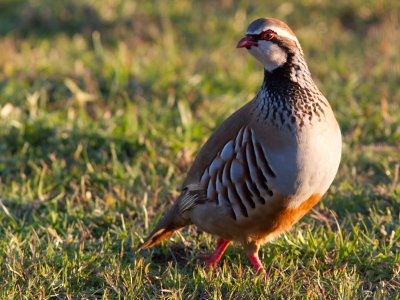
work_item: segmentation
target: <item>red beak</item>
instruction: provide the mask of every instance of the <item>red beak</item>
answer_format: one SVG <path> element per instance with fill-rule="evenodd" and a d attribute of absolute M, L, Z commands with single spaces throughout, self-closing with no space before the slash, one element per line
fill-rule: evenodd
<path fill-rule="evenodd" d="M 243 37 L 238 43 L 236 47 L 237 48 L 242 48 L 244 47 L 248 49 L 251 49 L 252 46 L 258 46 L 258 42 L 257 41 L 253 41 L 251 40 L 246 36 L 247 37 Z"/>

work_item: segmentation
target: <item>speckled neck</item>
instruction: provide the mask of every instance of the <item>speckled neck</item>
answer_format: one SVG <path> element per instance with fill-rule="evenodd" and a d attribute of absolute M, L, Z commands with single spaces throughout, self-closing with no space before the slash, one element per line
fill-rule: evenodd
<path fill-rule="evenodd" d="M 320 92 L 312 80 L 310 72 L 302 54 L 301 49 L 297 49 L 297 53 L 290 53 L 288 60 L 282 67 L 278 68 L 271 72 L 264 70 L 264 80 L 261 88 L 257 96 L 257 100 L 258 120 L 268 121 L 278 127 L 286 127 L 290 129 L 297 127 L 301 128 L 308 124 L 320 121 L 324 118 L 326 108 L 329 106 L 326 99 Z"/>

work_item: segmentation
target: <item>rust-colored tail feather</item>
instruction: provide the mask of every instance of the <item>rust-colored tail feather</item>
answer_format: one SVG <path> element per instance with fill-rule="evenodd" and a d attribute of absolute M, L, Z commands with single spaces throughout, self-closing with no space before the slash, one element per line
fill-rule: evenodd
<path fill-rule="evenodd" d="M 189 219 L 184 218 L 181 214 L 178 213 L 179 210 L 176 209 L 176 205 L 171 207 L 161 219 L 154 229 L 145 240 L 144 243 L 137 248 L 137 251 L 155 246 L 165 239 L 169 237 L 173 232 L 191 223 Z"/>
<path fill-rule="evenodd" d="M 140 251 L 140 250 L 152 247 L 158 244 L 162 241 L 170 236 L 176 229 L 161 228 L 161 229 L 152 232 L 146 239 L 143 244 L 139 246 L 138 251 Z"/>

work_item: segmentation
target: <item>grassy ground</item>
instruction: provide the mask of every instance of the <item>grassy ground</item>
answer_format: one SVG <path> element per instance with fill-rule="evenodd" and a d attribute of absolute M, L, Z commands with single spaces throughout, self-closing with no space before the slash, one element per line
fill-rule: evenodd
<path fill-rule="evenodd" d="M 303 1 L 297 4 L 279 1 L 186 1 L 100 1 L 2 0 L 0 6 L 0 296 L 4 299 L 19 298 L 34 299 L 56 297 L 179 299 L 197 298 L 208 299 L 308 298 L 313 299 L 400 298 L 400 194 L 399 173 L 400 151 L 400 5 L 398 1 L 330 0 Z M 262 67 L 235 46 L 250 21 L 262 15 L 284 19 L 294 28 L 302 44 L 314 77 L 334 108 L 344 135 L 343 160 L 335 181 L 324 201 L 289 232 L 272 243 L 261 247 L 260 256 L 270 275 L 268 280 L 254 274 L 241 248 L 230 246 L 218 274 L 205 273 L 202 256 L 212 250 L 213 238 L 192 228 L 186 229 L 162 245 L 139 254 L 132 252 L 174 197 L 196 152 L 215 127 L 230 114 L 254 96 L 262 80 Z"/>

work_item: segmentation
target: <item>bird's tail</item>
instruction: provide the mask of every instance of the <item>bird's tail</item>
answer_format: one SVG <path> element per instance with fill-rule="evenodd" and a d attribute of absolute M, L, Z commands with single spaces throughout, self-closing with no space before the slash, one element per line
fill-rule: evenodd
<path fill-rule="evenodd" d="M 161 228 L 157 230 L 153 230 L 151 234 L 146 238 L 143 244 L 138 247 L 138 251 L 155 246 L 165 239 L 169 237 L 176 229 L 166 228 Z"/>
<path fill-rule="evenodd" d="M 149 235 L 145 240 L 137 249 L 137 251 L 155 246 L 168 237 L 176 231 L 185 226 L 190 225 L 191 221 L 180 214 L 178 208 L 177 210 L 177 205 L 173 205 L 160 220 L 153 231 Z"/>

